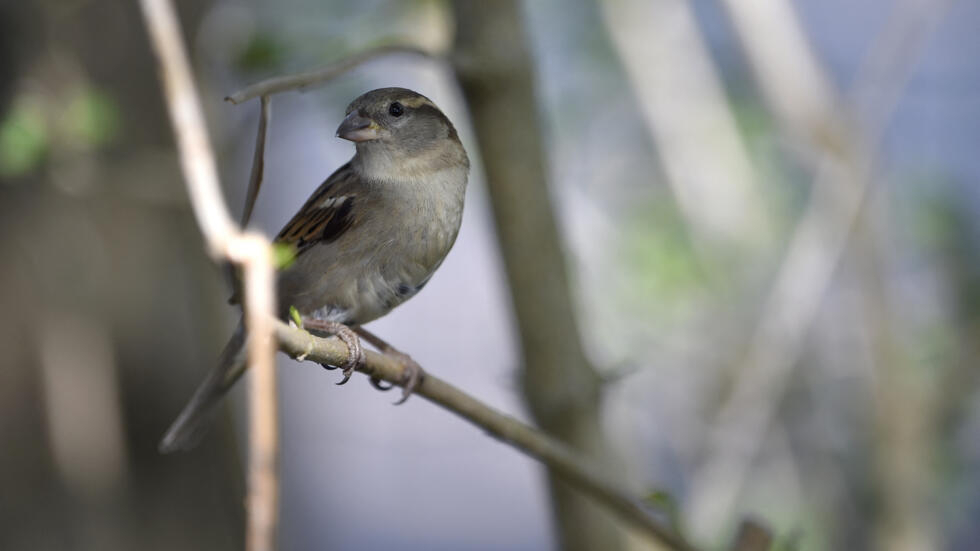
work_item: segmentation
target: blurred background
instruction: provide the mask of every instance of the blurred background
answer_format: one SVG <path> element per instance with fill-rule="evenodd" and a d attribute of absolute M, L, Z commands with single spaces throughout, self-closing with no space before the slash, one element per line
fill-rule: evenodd
<path fill-rule="evenodd" d="M 796 1 L 621 0 L 455 1 L 219 0 L 177 2 L 233 213 L 241 211 L 258 117 L 257 100 L 233 107 L 223 97 L 262 78 L 307 70 L 380 45 L 413 45 L 434 53 L 432 58 L 398 53 L 371 61 L 317 89 L 274 96 L 264 183 L 251 225 L 273 235 L 325 176 L 352 156 L 352 146 L 332 136 L 348 101 L 370 88 L 404 85 L 431 97 L 456 124 L 474 163 L 463 226 L 454 250 L 422 294 L 369 327 L 438 375 L 503 411 L 543 427 L 598 460 L 706 549 L 723 549 L 742 519 L 754 518 L 771 529 L 778 549 L 970 550 L 980 548 L 980 139 L 980 3 L 937 0 Z M 0 1 L 0 438 L 0 550 L 239 549 L 243 544 L 243 388 L 199 448 L 161 457 L 155 443 L 216 357 L 236 320 L 221 271 L 206 258 L 185 191 L 137 3 L 118 0 Z M 283 433 L 281 549 L 539 550 L 655 548 L 548 476 L 541 465 L 418 397 L 396 408 L 361 377 L 340 388 L 337 373 L 280 358 Z"/>

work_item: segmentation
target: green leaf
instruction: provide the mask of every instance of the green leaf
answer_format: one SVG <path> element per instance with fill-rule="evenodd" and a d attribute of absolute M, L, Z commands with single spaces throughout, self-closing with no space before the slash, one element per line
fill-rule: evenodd
<path fill-rule="evenodd" d="M 276 268 L 280 270 L 285 269 L 292 265 L 296 257 L 296 249 L 293 244 L 283 243 L 273 243 L 273 261 Z"/>
<path fill-rule="evenodd" d="M 302 329 L 303 327 L 302 318 L 298 311 L 292 304 L 289 308 L 289 313 L 290 317 L 298 328 Z"/>

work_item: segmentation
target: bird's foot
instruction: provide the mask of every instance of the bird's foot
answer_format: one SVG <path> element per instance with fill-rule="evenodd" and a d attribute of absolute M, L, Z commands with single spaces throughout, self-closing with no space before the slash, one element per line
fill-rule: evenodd
<path fill-rule="evenodd" d="M 341 368 L 343 373 L 343 379 L 336 384 L 340 385 L 345 384 L 351 377 L 353 373 L 359 366 L 363 366 L 366 360 L 365 354 L 357 334 L 350 328 L 342 323 L 309 318 L 303 318 L 303 324 L 304 328 L 336 336 L 348 347 L 348 356 L 343 365 L 339 366 L 333 366 L 322 364 L 327 369 Z"/>
<path fill-rule="evenodd" d="M 402 387 L 402 396 L 394 405 L 399 405 L 405 402 L 419 386 L 424 378 L 425 373 L 421 366 L 407 354 L 398 350 L 379 337 L 361 327 L 357 327 L 355 331 L 385 355 L 399 363 L 403 369 L 400 383 Z M 370 382 L 376 388 L 383 391 L 391 390 L 395 385 L 387 384 L 378 377 L 371 377 Z"/>
<path fill-rule="evenodd" d="M 421 366 L 413 359 L 408 355 L 401 352 L 392 348 L 382 352 L 387 356 L 398 362 L 403 368 L 401 379 L 402 395 L 400 399 L 393 404 L 398 405 L 403 403 L 411 396 L 421 383 L 424 377 L 425 373 Z M 395 385 L 382 386 L 382 381 L 376 378 L 372 378 L 371 382 L 377 388 L 381 390 L 389 390 Z"/>

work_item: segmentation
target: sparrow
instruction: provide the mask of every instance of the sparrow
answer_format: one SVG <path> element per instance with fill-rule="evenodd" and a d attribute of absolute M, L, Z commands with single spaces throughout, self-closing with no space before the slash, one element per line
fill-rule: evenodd
<path fill-rule="evenodd" d="M 404 363 L 406 371 L 402 401 L 408 397 L 421 378 L 421 368 L 407 357 L 359 326 L 381 317 L 421 291 L 453 246 L 460 227 L 470 162 L 452 123 L 429 98 L 406 88 L 381 88 L 365 93 L 351 102 L 335 135 L 355 144 L 356 154 L 322 183 L 278 234 L 274 242 L 292 248 L 293 261 L 277 273 L 278 317 L 288 320 L 291 306 L 300 314 L 305 329 L 336 335 L 348 345 L 349 355 L 343 369 L 345 383 L 364 356 L 357 334 Z M 244 372 L 247 333 L 241 321 L 216 363 L 160 442 L 159 449 L 164 453 L 192 447 L 198 441 L 216 405 Z"/>

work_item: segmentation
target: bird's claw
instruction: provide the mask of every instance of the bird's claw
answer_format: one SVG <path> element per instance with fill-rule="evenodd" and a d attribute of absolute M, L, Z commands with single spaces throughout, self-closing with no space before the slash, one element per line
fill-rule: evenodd
<path fill-rule="evenodd" d="M 402 395 L 400 399 L 393 404 L 399 405 L 404 403 L 411 396 L 421 383 L 424 377 L 424 370 L 416 361 L 406 354 L 391 350 L 388 354 L 394 357 L 403 367 L 403 371 L 401 379 Z"/>
<path fill-rule="evenodd" d="M 403 372 L 401 380 L 402 392 L 402 397 L 393 405 L 399 405 L 405 402 L 414 392 L 418 387 L 424 376 L 424 371 L 419 364 L 406 354 L 400 352 L 393 349 L 388 349 L 383 353 L 399 363 L 403 368 Z M 388 383 L 377 377 L 370 377 L 370 383 L 377 389 L 383 391 L 388 391 L 395 387 L 395 384 Z"/>
<path fill-rule="evenodd" d="M 361 345 L 360 340 L 356 334 L 347 327 L 342 325 L 343 329 L 337 332 L 336 336 L 342 340 L 348 347 L 348 357 L 343 366 L 343 379 L 336 385 L 342 385 L 348 382 L 356 369 L 360 366 L 364 365 L 366 361 L 365 353 Z"/>
<path fill-rule="evenodd" d="M 329 370 L 342 368 L 343 378 L 337 385 L 342 385 L 348 382 L 357 368 L 365 364 L 366 356 L 357 334 L 343 323 L 312 319 L 304 319 L 304 327 L 334 335 L 347 345 L 348 356 L 342 366 L 322 365 Z"/>

